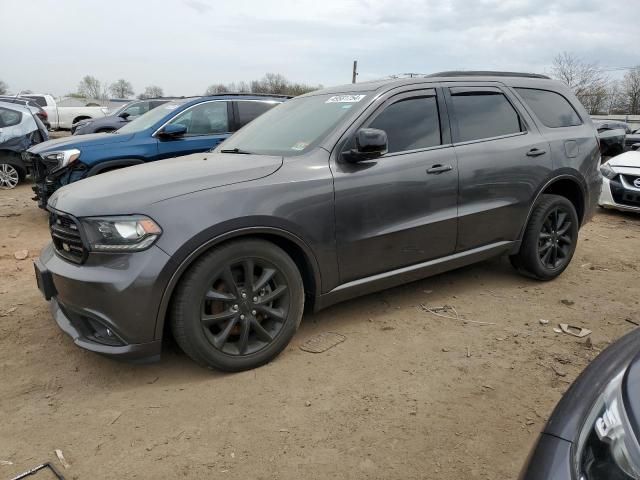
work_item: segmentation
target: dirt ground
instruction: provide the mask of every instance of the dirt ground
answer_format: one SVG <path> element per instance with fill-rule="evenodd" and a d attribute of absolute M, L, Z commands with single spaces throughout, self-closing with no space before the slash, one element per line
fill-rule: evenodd
<path fill-rule="evenodd" d="M 201 369 L 169 344 L 160 363 L 142 366 L 119 363 L 79 349 L 56 326 L 35 284 L 31 262 L 49 240 L 46 215 L 32 203 L 29 184 L 0 194 L 0 478 L 8 478 L 46 460 L 55 463 L 69 479 L 153 478 L 306 479 L 347 478 L 422 479 L 504 479 L 516 477 L 536 436 L 564 391 L 597 352 L 635 326 L 627 320 L 639 321 L 640 216 L 601 211 L 581 232 L 578 250 L 568 270 L 554 282 L 540 283 L 516 275 L 506 259 L 497 259 L 338 305 L 315 315 L 307 315 L 293 342 L 274 362 L 256 370 L 238 374 L 221 374 Z M 343 333 L 347 340 L 323 354 L 300 351 L 301 344 L 321 332 Z M 560 321 L 592 329 L 592 348 L 579 339 L 552 331 Z M 433 307 L 453 304 L 461 316 L 486 325 L 442 318 L 423 311 L 421 304 Z M 64 470 L 53 450 L 61 449 L 70 466 Z M 17 261 L 13 253 L 26 248 L 30 257 Z"/>

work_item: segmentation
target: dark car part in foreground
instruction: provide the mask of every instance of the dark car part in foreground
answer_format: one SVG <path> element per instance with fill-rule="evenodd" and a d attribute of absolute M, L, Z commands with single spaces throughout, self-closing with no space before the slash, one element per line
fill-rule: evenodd
<path fill-rule="evenodd" d="M 631 480 L 640 478 L 640 371 L 640 329 L 634 329 L 601 353 L 575 381 L 560 401 L 548 421 L 530 455 L 520 476 L 520 480 Z"/>
<path fill-rule="evenodd" d="M 59 188 L 88 177 L 131 166 L 210 150 L 230 136 L 234 132 L 266 111 L 289 98 L 284 96 L 247 94 L 243 95 L 225 94 L 216 96 L 177 99 L 154 108 L 110 134 L 100 133 L 67 137 L 49 141 L 28 150 L 24 158 L 33 175 L 35 200 L 40 208 L 45 208 L 50 195 Z"/>
<path fill-rule="evenodd" d="M 72 125 L 71 130 L 72 135 L 82 135 L 94 133 L 112 133 L 136 118 L 161 105 L 170 101 L 172 99 L 165 99 L 159 98 L 157 99 L 148 99 L 130 102 L 122 106 L 112 113 L 104 117 L 92 119 L 84 119 Z"/>
<path fill-rule="evenodd" d="M 602 157 L 612 157 L 620 154 L 625 151 L 625 139 L 627 131 L 630 131 L 628 125 L 616 122 L 612 123 L 594 120 L 594 125 L 596 126 L 600 142 L 600 149 Z"/>
<path fill-rule="evenodd" d="M 48 139 L 47 130 L 37 116 L 33 114 L 30 108 L 16 103 L 7 103 L 0 100 L 0 189 L 11 189 L 16 187 L 20 181 L 24 181 L 27 174 L 27 169 L 21 158 L 22 153 L 32 146 Z"/>
<path fill-rule="evenodd" d="M 137 166 L 88 179 L 58 190 L 50 199 L 52 244 L 45 248 L 36 266 L 38 281 L 60 326 L 84 349 L 127 358 L 158 357 L 162 337 L 170 327 L 181 348 L 199 364 L 231 371 L 257 367 L 274 358 L 287 345 L 301 321 L 304 306 L 317 310 L 347 299 L 504 254 L 509 255 L 516 269 L 537 279 L 550 280 L 561 274 L 570 262 L 577 243 L 579 227 L 591 217 L 600 191 L 599 152 L 595 128 L 574 95 L 563 84 L 538 75 L 469 73 L 348 85 L 296 97 L 259 117 L 211 152 Z"/>

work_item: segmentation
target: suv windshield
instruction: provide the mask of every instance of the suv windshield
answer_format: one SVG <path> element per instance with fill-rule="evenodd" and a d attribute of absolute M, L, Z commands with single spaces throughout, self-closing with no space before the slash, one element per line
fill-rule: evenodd
<path fill-rule="evenodd" d="M 369 92 L 359 92 L 355 94 L 326 94 L 301 97 L 290 100 L 261 115 L 224 142 L 216 151 L 236 150 L 240 152 L 286 156 L 292 156 L 302 154 L 315 146 L 325 138 L 336 126 L 343 119 L 359 110 L 359 106 L 365 104 L 365 100 Z"/>
<path fill-rule="evenodd" d="M 174 111 L 184 103 L 184 101 L 173 101 L 159 107 L 149 111 L 133 120 L 113 133 L 120 134 L 130 134 L 139 132 L 148 129 L 173 111 Z"/>

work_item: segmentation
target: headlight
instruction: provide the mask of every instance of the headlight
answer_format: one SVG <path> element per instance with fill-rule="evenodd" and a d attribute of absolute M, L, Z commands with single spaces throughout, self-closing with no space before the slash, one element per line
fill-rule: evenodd
<path fill-rule="evenodd" d="M 603 176 L 609 179 L 614 179 L 617 175 L 617 173 L 610 167 L 608 163 L 604 163 L 606 164 L 601 165 L 600 170 Z"/>
<path fill-rule="evenodd" d="M 579 439 L 576 460 L 577 477 L 582 480 L 609 480 L 613 479 L 628 480 L 640 478 L 640 446 L 627 416 L 622 397 L 622 383 L 624 375 L 624 370 L 614 378 L 594 405 L 581 432 Z"/>
<path fill-rule="evenodd" d="M 56 162 L 57 166 L 57 169 L 63 168 L 77 160 L 79 157 L 81 152 L 77 149 L 71 149 L 69 150 L 57 151 L 44 154 L 45 161 L 50 162 Z"/>
<path fill-rule="evenodd" d="M 99 218 L 95 217 L 82 219 L 86 235 L 92 251 L 109 252 L 121 252 L 140 251 L 149 248 L 162 233 L 161 228 L 151 219 L 144 216 L 136 215 L 134 216 L 123 216 Z"/>

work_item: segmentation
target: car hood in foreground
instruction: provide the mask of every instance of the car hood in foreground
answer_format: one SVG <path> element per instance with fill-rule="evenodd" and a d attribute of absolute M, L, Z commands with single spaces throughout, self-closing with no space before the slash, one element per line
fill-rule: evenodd
<path fill-rule="evenodd" d="M 227 185 L 250 181 L 270 175 L 281 167 L 283 160 L 280 156 L 201 153 L 121 169 L 91 177 L 58 189 L 49 200 L 49 207 L 80 217 L 109 215 L 145 213 L 145 208 L 151 204 L 174 197 Z"/>
<path fill-rule="evenodd" d="M 616 156 L 612 158 L 607 162 L 609 166 L 614 167 L 631 167 L 640 168 L 640 151 L 629 151 L 622 154 Z"/>
<path fill-rule="evenodd" d="M 121 143 L 130 140 L 134 134 L 125 135 L 102 133 L 91 134 L 79 136 L 71 136 L 47 141 L 39 144 L 31 148 L 29 152 L 34 154 L 38 154 L 67 149 L 76 148 L 81 150 L 84 148 Z"/>

